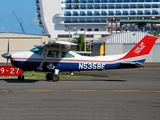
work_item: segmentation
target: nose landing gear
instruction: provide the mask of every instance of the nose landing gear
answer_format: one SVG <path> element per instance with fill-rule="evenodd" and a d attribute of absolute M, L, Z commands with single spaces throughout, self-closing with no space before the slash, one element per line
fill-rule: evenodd
<path fill-rule="evenodd" d="M 18 76 L 18 80 L 21 81 L 25 80 L 24 79 L 24 75 L 22 74 Z"/>

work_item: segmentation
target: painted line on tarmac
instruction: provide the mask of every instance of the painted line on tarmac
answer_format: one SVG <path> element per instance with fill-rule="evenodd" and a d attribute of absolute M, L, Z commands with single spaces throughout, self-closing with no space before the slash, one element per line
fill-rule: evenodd
<path fill-rule="evenodd" d="M 53 90 L 26 90 L 26 92 L 53 92 Z"/>
<path fill-rule="evenodd" d="M 97 92 L 97 90 L 69 90 L 72 92 Z"/>
<path fill-rule="evenodd" d="M 99 92 L 104 93 L 102 92 L 111 93 L 146 93 L 150 92 L 155 93 L 159 93 L 160 91 L 160 90 L 0 90 L 0 93 L 4 93 L 7 92 L 5 93 L 10 92 L 32 92 L 30 93 L 39 92 Z"/>

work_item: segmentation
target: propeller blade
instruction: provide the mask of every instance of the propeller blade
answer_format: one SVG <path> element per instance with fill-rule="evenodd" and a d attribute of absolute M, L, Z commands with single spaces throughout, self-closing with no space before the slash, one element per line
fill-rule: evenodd
<path fill-rule="evenodd" d="M 7 64 L 8 66 L 8 62 L 9 58 L 7 58 L 6 66 Z"/>
<path fill-rule="evenodd" d="M 9 53 L 9 38 L 8 40 L 8 44 L 7 49 L 7 53 Z"/>
<path fill-rule="evenodd" d="M 7 52 L 8 53 L 3 53 L 1 56 L 7 59 L 6 63 L 8 66 L 8 61 L 11 57 L 11 54 L 9 52 L 9 41 L 8 39 Z"/>
<path fill-rule="evenodd" d="M 8 61 L 11 56 L 9 52 L 9 40 L 8 38 L 8 43 L 7 50 L 8 56 L 6 65 L 8 65 Z"/>

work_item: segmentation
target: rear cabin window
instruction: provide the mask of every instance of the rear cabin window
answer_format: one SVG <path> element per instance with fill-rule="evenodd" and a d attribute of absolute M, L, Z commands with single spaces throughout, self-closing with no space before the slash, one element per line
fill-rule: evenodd
<path fill-rule="evenodd" d="M 75 56 L 67 52 L 63 52 L 51 50 L 49 50 L 47 57 L 61 58 L 71 58 Z"/>
<path fill-rule="evenodd" d="M 62 52 L 61 55 L 62 59 L 63 57 L 66 58 L 71 58 L 75 56 L 67 52 Z"/>

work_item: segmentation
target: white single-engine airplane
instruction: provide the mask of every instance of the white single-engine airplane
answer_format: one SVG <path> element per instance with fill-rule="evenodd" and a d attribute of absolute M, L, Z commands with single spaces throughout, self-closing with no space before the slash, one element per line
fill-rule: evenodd
<path fill-rule="evenodd" d="M 2 57 L 9 59 L 10 59 L 12 65 L 23 70 L 24 71 L 37 71 L 48 72 L 50 73 L 46 74 L 46 80 L 51 80 L 56 82 L 60 79 L 58 75 L 59 71 L 68 71 L 73 72 L 73 71 L 94 70 L 99 70 L 116 69 L 131 68 L 135 68 L 144 67 L 143 63 L 145 62 L 147 56 L 158 38 L 154 36 L 147 35 L 128 52 L 123 54 L 114 55 L 102 56 L 91 56 L 93 57 L 86 56 L 82 56 L 72 51 L 76 49 L 77 44 L 72 43 L 68 42 L 57 41 L 37 46 L 29 51 L 11 53 L 11 55 L 9 52 L 2 54 Z M 24 75 L 22 74 L 18 76 L 19 81 L 20 80 L 24 80 Z"/>

